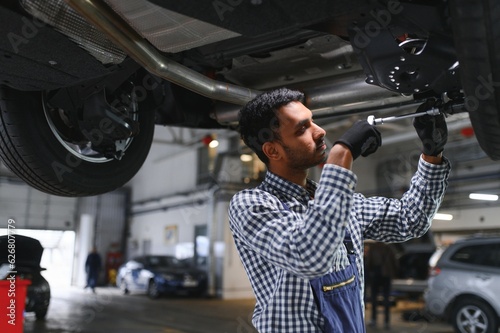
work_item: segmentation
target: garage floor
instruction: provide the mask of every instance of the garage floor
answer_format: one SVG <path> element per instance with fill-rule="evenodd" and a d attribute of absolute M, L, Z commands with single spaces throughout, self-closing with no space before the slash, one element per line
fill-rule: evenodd
<path fill-rule="evenodd" d="M 53 287 L 51 304 L 45 321 L 37 321 L 32 313 L 27 313 L 25 317 L 24 333 L 68 333 L 73 332 L 96 333 L 235 333 L 255 333 L 250 321 L 253 307 L 253 300 L 224 301 L 215 299 L 199 299 L 183 297 L 174 297 L 151 300 L 144 295 L 123 295 L 115 288 L 97 288 L 97 295 L 76 288 L 66 287 L 59 290 Z M 452 329 L 447 325 L 422 321 L 410 323 L 402 320 L 401 314 L 404 309 L 399 305 L 393 309 L 393 324 L 390 331 L 379 328 L 368 328 L 368 332 L 433 333 L 451 333 Z M 410 308 L 410 304 L 402 307 Z"/>

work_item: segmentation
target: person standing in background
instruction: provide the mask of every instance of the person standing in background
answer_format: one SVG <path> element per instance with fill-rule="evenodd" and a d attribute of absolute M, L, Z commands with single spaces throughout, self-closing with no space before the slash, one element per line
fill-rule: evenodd
<path fill-rule="evenodd" d="M 392 280 L 396 275 L 399 268 L 398 262 L 394 252 L 387 244 L 377 242 L 373 243 L 370 243 L 366 258 L 366 265 L 367 275 L 369 275 L 370 297 L 372 306 L 371 321 L 369 322 L 369 326 L 376 327 L 377 317 L 378 296 L 380 291 L 382 292 L 384 313 L 384 326 L 386 329 L 390 329 L 390 308 L 391 306 L 390 299 Z"/>
<path fill-rule="evenodd" d="M 96 287 L 102 263 L 101 257 L 97 251 L 97 250 L 94 246 L 92 250 L 88 255 L 85 264 L 85 270 L 87 274 L 87 283 L 84 289 L 91 288 L 92 292 L 95 293 L 95 287 Z"/>

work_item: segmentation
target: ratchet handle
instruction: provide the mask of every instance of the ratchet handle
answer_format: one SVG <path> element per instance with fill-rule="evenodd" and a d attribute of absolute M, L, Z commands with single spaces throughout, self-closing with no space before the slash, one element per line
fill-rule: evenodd
<path fill-rule="evenodd" d="M 403 119 L 419 117 L 424 115 L 428 115 L 435 116 L 440 114 L 441 113 L 439 109 L 437 108 L 431 108 L 431 109 L 421 112 L 408 114 L 404 115 L 387 117 L 383 118 L 376 118 L 372 115 L 368 116 L 367 121 L 370 125 L 380 125 L 388 122 L 392 122 L 397 121 Z"/>
<path fill-rule="evenodd" d="M 372 115 L 368 116 L 367 121 L 372 126 L 384 124 L 384 123 L 397 121 L 403 119 L 419 117 L 425 115 L 436 116 L 440 114 L 450 114 L 450 115 L 466 111 L 464 103 L 461 99 L 458 101 L 451 101 L 442 105 L 439 107 L 434 107 L 428 110 L 422 112 L 418 112 L 404 115 L 387 117 L 383 118 L 376 118 Z"/>

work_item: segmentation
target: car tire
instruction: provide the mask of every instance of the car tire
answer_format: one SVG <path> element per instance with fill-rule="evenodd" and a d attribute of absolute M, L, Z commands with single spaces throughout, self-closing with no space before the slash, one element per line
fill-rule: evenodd
<path fill-rule="evenodd" d="M 35 316 L 37 320 L 45 320 L 46 314 L 47 316 L 48 309 L 44 308 L 46 309 L 43 309 L 35 311 Z"/>
<path fill-rule="evenodd" d="M 452 315 L 452 322 L 455 332 L 460 333 L 466 333 L 470 332 L 481 333 L 498 333 L 498 318 L 489 305 L 482 301 L 474 299 L 465 299 L 458 302 L 455 306 Z"/>
<path fill-rule="evenodd" d="M 43 192 L 60 196 L 75 197 L 96 195 L 112 191 L 120 187 L 130 180 L 141 167 L 147 156 L 153 139 L 155 120 L 154 112 L 138 112 L 139 134 L 132 138 L 121 159 L 110 159 L 103 162 L 98 162 L 80 157 L 72 153 L 67 147 L 63 145 L 54 132 L 46 115 L 43 100 L 43 92 L 23 92 L 4 87 L 0 91 L 0 157 L 8 168 L 24 181 L 33 187 Z"/>
<path fill-rule="evenodd" d="M 480 0 L 476 1 L 462 0 L 451 0 L 450 7 L 454 32 L 454 36 L 460 68 L 461 79 L 465 97 L 465 106 L 473 126 L 478 143 L 486 154 L 493 160 L 500 160 L 500 3 L 496 0 Z"/>
<path fill-rule="evenodd" d="M 158 299 L 160 295 L 157 284 L 156 283 L 154 280 L 150 280 L 149 284 L 148 285 L 147 293 L 150 299 Z"/>
<path fill-rule="evenodd" d="M 120 282 L 119 289 L 120 287 L 121 292 L 125 295 L 129 294 L 130 291 L 129 290 L 125 280 L 123 278 Z"/>

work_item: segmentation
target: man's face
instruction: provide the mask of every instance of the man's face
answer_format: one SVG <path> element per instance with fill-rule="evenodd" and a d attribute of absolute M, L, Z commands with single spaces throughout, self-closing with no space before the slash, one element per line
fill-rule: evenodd
<path fill-rule="evenodd" d="M 317 165 L 325 161 L 327 156 L 326 151 L 327 148 L 324 139 L 326 132 L 312 121 L 312 112 L 300 102 L 292 102 L 280 108 L 278 115 L 280 123 L 279 131 L 281 138 L 279 144 L 282 148 L 285 156 L 284 160 L 290 168 L 303 170 Z"/>

